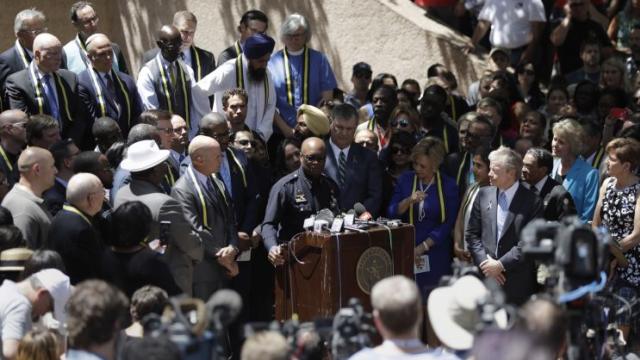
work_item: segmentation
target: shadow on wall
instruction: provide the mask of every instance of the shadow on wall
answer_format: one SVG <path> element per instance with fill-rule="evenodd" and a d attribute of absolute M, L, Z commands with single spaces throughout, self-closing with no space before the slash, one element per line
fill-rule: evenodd
<path fill-rule="evenodd" d="M 183 10 L 187 8 L 186 1 L 182 0 L 164 1 L 160 0 L 120 0 L 117 2 L 119 9 L 115 9 L 114 14 L 120 14 L 112 19 L 114 32 L 122 32 L 124 41 L 121 42 L 126 48 L 131 64 L 132 70 L 135 74 L 142 66 L 142 54 L 146 51 L 156 46 L 156 33 L 162 25 L 171 24 L 173 20 L 173 14 L 179 10 Z M 159 18 L 157 14 L 167 14 Z"/>
<path fill-rule="evenodd" d="M 315 49 L 325 53 L 334 67 L 342 62 L 339 54 L 334 47 L 328 46 L 331 42 L 328 35 L 329 20 L 327 13 L 324 8 L 325 4 L 322 0 L 295 1 L 287 0 L 269 0 L 268 7 L 264 6 L 267 3 L 262 0 L 235 0 L 229 3 L 225 1 L 218 2 L 218 8 L 219 18 L 224 28 L 223 36 L 226 44 L 232 44 L 238 37 L 237 27 L 239 23 L 240 17 L 224 16 L 222 15 L 231 13 L 242 14 L 247 11 L 253 9 L 259 9 L 265 12 L 269 20 L 269 28 L 268 32 L 270 36 L 274 36 L 277 42 L 274 52 L 284 47 L 279 39 L 281 22 L 287 16 L 293 13 L 299 13 L 305 17 L 309 23 L 312 35 L 311 46 Z M 337 70 L 335 75 L 338 76 Z"/>

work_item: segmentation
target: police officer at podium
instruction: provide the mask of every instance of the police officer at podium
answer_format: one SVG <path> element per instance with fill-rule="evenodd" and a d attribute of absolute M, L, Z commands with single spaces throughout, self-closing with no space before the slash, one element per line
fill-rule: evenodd
<path fill-rule="evenodd" d="M 340 209 L 338 202 L 339 192 L 337 184 L 323 173 L 326 153 L 325 142 L 317 137 L 312 137 L 305 140 L 301 147 L 301 168 L 283 177 L 272 187 L 269 197 L 261 232 L 268 255 L 269 260 L 275 267 L 284 264 L 285 258 L 285 251 L 278 245 L 287 242 L 296 234 L 303 231 L 303 224 L 305 219 L 323 209 L 328 209 L 335 213 Z"/>

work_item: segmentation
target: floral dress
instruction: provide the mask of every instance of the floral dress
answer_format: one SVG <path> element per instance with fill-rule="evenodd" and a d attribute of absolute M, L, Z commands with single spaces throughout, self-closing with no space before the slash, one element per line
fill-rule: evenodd
<path fill-rule="evenodd" d="M 612 238 L 618 242 L 622 240 L 632 232 L 634 227 L 634 219 L 637 196 L 640 189 L 640 183 L 628 186 L 622 189 L 616 189 L 615 185 L 616 181 L 613 180 L 608 182 L 602 205 L 602 210 L 603 224 L 608 230 Z M 629 265 L 625 268 L 617 267 L 618 278 L 627 284 L 622 285 L 631 286 L 637 289 L 640 288 L 640 247 L 638 245 L 624 253 Z"/>

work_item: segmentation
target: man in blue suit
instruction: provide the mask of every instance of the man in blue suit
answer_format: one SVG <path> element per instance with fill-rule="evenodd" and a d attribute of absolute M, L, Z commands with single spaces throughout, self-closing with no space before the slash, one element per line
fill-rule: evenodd
<path fill-rule="evenodd" d="M 382 170 L 375 153 L 353 142 L 358 120 L 358 114 L 356 109 L 347 104 L 336 105 L 332 111 L 333 122 L 330 127 L 330 139 L 326 141 L 327 154 L 325 164 L 325 173 L 338 184 L 340 191 L 339 203 L 344 211 L 352 209 L 354 204 L 359 202 L 363 204 L 369 213 L 374 217 L 378 216 L 382 200 Z"/>
<path fill-rule="evenodd" d="M 135 80 L 123 72 L 112 70 L 113 58 L 112 43 L 105 34 L 93 34 L 86 41 L 88 58 L 91 62 L 92 67 L 80 72 L 78 76 L 80 97 L 84 105 L 88 110 L 91 123 L 96 119 L 105 116 L 115 119 L 125 137 L 142 111 L 141 101 L 138 94 Z M 86 127 L 91 130 L 91 124 Z"/>

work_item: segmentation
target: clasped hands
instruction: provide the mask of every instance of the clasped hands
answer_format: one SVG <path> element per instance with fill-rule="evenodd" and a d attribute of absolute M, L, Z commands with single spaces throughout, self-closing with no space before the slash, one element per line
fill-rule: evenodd
<path fill-rule="evenodd" d="M 227 276 L 234 277 L 238 275 L 239 271 L 238 265 L 235 259 L 238 254 L 238 249 L 235 247 L 230 245 L 220 249 L 215 255 L 217 262 L 227 270 Z"/>
<path fill-rule="evenodd" d="M 485 277 L 490 277 L 495 279 L 500 285 L 504 285 L 506 279 L 504 273 L 504 267 L 500 261 L 494 259 L 487 255 L 487 259 L 482 262 L 479 266 Z"/>

